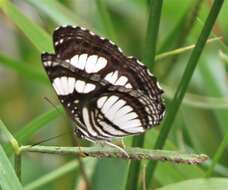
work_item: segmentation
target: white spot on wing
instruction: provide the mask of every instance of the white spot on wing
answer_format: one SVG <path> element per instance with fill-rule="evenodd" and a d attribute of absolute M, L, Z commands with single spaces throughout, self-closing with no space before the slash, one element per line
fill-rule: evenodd
<path fill-rule="evenodd" d="M 85 82 L 81 80 L 77 80 L 75 84 L 75 88 L 77 92 L 82 93 L 84 91 L 85 83 Z"/>
<path fill-rule="evenodd" d="M 118 71 L 113 72 L 115 73 L 111 72 L 109 73 L 105 76 L 105 80 L 106 80 L 112 84 L 116 84 L 115 83 L 118 77 Z"/>
<path fill-rule="evenodd" d="M 58 88 L 58 87 L 54 81 L 53 84 L 52 84 L 57 94 L 60 95 L 61 93 Z"/>
<path fill-rule="evenodd" d="M 72 57 L 70 61 L 70 64 L 76 67 L 77 67 L 78 61 L 78 55 L 76 55 Z"/>
<path fill-rule="evenodd" d="M 107 131 L 113 135 L 125 135 L 127 134 L 123 132 L 116 129 L 105 122 L 104 121 L 100 121 L 102 122 L 99 122 L 102 127 L 103 127 L 105 131 Z"/>
<path fill-rule="evenodd" d="M 159 89 L 162 90 L 162 89 L 158 81 L 156 83 Z"/>
<path fill-rule="evenodd" d="M 115 116 L 119 109 L 126 104 L 126 101 L 125 101 L 121 99 L 119 100 L 114 103 L 109 111 L 111 113 L 109 117 L 110 120 L 112 120 Z"/>
<path fill-rule="evenodd" d="M 63 95 L 64 93 L 62 89 L 60 78 L 55 78 L 54 81 L 55 86 L 57 90 L 56 91 L 58 95 Z"/>
<path fill-rule="evenodd" d="M 89 73 L 93 73 L 94 71 L 98 56 L 96 55 L 92 55 L 88 57 L 85 67 L 86 72 Z"/>
<path fill-rule="evenodd" d="M 60 78 L 61 82 L 62 89 L 64 93 L 63 95 L 67 95 L 68 93 L 68 84 L 67 77 L 63 76 L 65 77 L 62 77 Z"/>
<path fill-rule="evenodd" d="M 151 70 L 147 69 L 147 74 L 151 76 L 155 76 L 149 71 Z"/>
<path fill-rule="evenodd" d="M 131 112 L 133 109 L 128 105 L 123 106 L 121 109 L 119 109 L 115 116 L 114 120 L 118 120 L 119 118 L 123 116 L 129 112 Z"/>
<path fill-rule="evenodd" d="M 128 80 L 127 77 L 123 76 L 122 76 L 116 81 L 115 85 L 117 85 L 124 86 Z"/>
<path fill-rule="evenodd" d="M 144 65 L 141 61 L 137 60 L 137 63 L 141 65 L 141 66 L 145 66 Z"/>
<path fill-rule="evenodd" d="M 124 86 L 127 88 L 132 88 L 132 85 L 129 83 L 128 83 Z"/>
<path fill-rule="evenodd" d="M 108 99 L 107 98 L 106 96 L 99 98 L 97 102 L 97 104 L 98 108 L 99 108 L 103 107 L 104 102 Z"/>
<path fill-rule="evenodd" d="M 94 36 L 96 34 L 94 32 L 90 31 L 89 33 Z"/>
<path fill-rule="evenodd" d="M 95 65 L 94 71 L 92 72 L 97 72 L 104 68 L 107 64 L 107 60 L 105 58 L 101 57 L 99 57 Z"/>
<path fill-rule="evenodd" d="M 74 79 L 76 78 L 70 77 L 68 79 L 68 92 L 71 93 L 74 91 L 75 83 L 76 80 Z"/>
<path fill-rule="evenodd" d="M 92 127 L 90 122 L 88 109 L 85 107 L 83 107 L 82 112 L 84 122 L 87 128 L 88 132 L 94 136 L 97 136 L 96 130 L 95 132 Z"/>
<path fill-rule="evenodd" d="M 87 83 L 84 89 L 83 93 L 88 93 L 94 90 L 96 87 L 94 84 L 88 83 Z"/>
<path fill-rule="evenodd" d="M 61 43 L 59 44 L 63 43 L 64 39 L 60 39 L 59 43 Z"/>
<path fill-rule="evenodd" d="M 82 70 L 84 70 L 86 63 L 87 58 L 87 54 L 83 54 L 79 56 L 78 65 L 77 63 L 76 67 Z"/>
<path fill-rule="evenodd" d="M 101 110 L 105 115 L 108 114 L 109 114 L 108 111 L 111 107 L 116 101 L 118 98 L 117 96 L 112 96 L 108 98 L 108 99 L 104 104 Z"/>

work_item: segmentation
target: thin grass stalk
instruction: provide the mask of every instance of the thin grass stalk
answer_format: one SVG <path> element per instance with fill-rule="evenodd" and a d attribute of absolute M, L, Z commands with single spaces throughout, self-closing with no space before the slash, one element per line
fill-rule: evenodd
<path fill-rule="evenodd" d="M 127 182 L 126 187 L 127 190 L 135 190 L 133 189 L 137 190 L 139 180 L 140 168 L 140 161 L 133 161 L 135 162 L 131 162 L 129 168 L 128 174 L 128 178 Z M 143 136 L 135 137 L 133 138 L 132 147 L 143 147 L 144 143 L 144 134 Z"/>
<path fill-rule="evenodd" d="M 98 12 L 100 16 L 100 18 L 104 26 L 105 31 L 108 36 L 109 37 L 115 42 L 117 42 L 117 37 L 114 30 L 110 15 L 107 9 L 107 5 L 104 3 L 107 1 L 101 0 L 96 0 L 96 4 L 98 9 Z"/>
<path fill-rule="evenodd" d="M 196 19 L 200 10 L 203 0 L 197 0 L 194 5 L 189 12 L 188 17 L 180 33 L 176 43 L 175 45 L 176 47 L 174 48 L 176 48 L 180 47 L 184 45 L 190 32 L 191 32 L 195 24 L 195 22 L 194 22 Z M 166 68 L 162 78 L 165 80 L 169 75 L 172 71 L 175 65 L 178 61 L 179 55 L 178 57 L 178 53 L 176 56 L 172 57 L 172 60 L 171 58 L 170 63 Z"/>
<path fill-rule="evenodd" d="M 163 0 L 151 0 L 149 6 L 149 15 L 147 27 L 147 32 L 145 40 L 145 53 L 143 57 L 144 64 L 148 65 L 151 71 L 155 62 L 156 51 L 156 47 L 158 35 L 160 21 L 162 5 L 163 5 Z M 126 186 L 126 190 L 137 190 L 138 183 L 140 176 L 140 162 L 131 162 L 130 164 Z M 142 135 L 137 137 L 137 136 L 133 138 L 133 146 L 138 147 L 143 147 L 144 141 L 144 135 Z"/>
<path fill-rule="evenodd" d="M 207 160 L 209 156 L 202 154 L 191 154 L 178 152 L 174 151 L 160 150 L 156 150 L 137 148 L 125 148 L 126 153 L 116 148 L 110 147 L 70 147 L 48 146 L 34 145 L 36 146 L 29 145 L 25 145 L 27 146 L 22 146 L 20 147 L 20 151 L 21 153 L 28 152 L 32 152 L 52 154 L 67 155 L 71 155 L 83 157 L 108 158 L 116 158 L 128 160 L 155 160 L 166 161 L 183 164 L 183 163 L 192 164 L 199 164 Z"/>
<path fill-rule="evenodd" d="M 167 51 L 171 48 L 176 40 L 180 35 L 181 30 L 186 21 L 188 13 L 188 9 L 181 18 L 174 27 L 168 34 L 161 44 L 158 50 L 158 52 L 159 54 Z"/>
<path fill-rule="evenodd" d="M 217 150 L 214 156 L 212 163 L 209 168 L 206 174 L 206 177 L 211 177 L 212 173 L 213 174 L 215 166 L 216 166 L 223 154 L 228 143 L 228 132 L 227 132 L 224 137 Z"/>
<path fill-rule="evenodd" d="M 176 115 L 179 109 L 181 103 L 185 94 L 191 78 L 195 69 L 201 54 L 204 47 L 215 22 L 218 15 L 223 4 L 224 0 L 216 0 L 218 1 L 214 1 L 213 5 L 207 19 L 194 49 L 187 64 L 187 66 L 184 72 L 183 76 L 172 101 L 169 105 L 168 108 L 169 108 L 166 116 L 164 120 L 163 126 L 161 130 L 160 134 L 155 144 L 154 148 L 157 149 L 162 149 L 164 145 L 170 131 Z M 146 178 L 147 184 L 147 189 L 149 189 L 157 164 L 157 162 L 152 161 L 148 163 L 147 170 L 147 174 Z"/>
<path fill-rule="evenodd" d="M 152 70 L 155 63 L 156 50 L 158 34 L 160 22 L 161 12 L 162 7 L 163 3 L 163 0 L 151 0 L 150 2 L 149 19 L 148 17 L 147 31 L 145 45 L 145 53 L 143 57 L 143 62 Z"/>

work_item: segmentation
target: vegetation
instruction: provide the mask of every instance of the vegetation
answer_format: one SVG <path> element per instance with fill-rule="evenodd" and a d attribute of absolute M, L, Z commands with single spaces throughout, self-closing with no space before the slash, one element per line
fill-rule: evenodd
<path fill-rule="evenodd" d="M 223 0 L 184 0 L 174 0 L 170 1 L 156 0 L 98 0 L 94 1 L 38 0 L 13 1 L 5 0 L 0 0 L 0 36 L 0 88 L 0 189 L 7 190 L 57 189 L 98 190 L 144 190 L 155 189 L 162 190 L 183 189 L 187 190 L 200 189 L 226 190 L 228 183 L 228 165 L 227 160 L 228 126 L 228 85 L 227 77 L 228 65 L 228 27 L 226 19 L 228 15 L 228 3 Z M 52 33 L 57 26 L 66 24 L 83 26 L 95 32 L 112 40 L 122 48 L 127 55 L 134 55 L 144 62 L 159 80 L 164 90 L 167 112 L 161 125 L 148 131 L 144 135 L 124 138 L 129 157 L 116 149 L 92 144 L 84 140 L 79 140 L 73 133 L 74 126 L 60 105 L 43 69 L 40 59 L 41 52 L 47 51 L 52 52 Z"/>

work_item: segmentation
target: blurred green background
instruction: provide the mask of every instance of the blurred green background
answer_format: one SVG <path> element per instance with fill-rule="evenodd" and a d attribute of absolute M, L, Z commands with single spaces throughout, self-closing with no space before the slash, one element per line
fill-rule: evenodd
<path fill-rule="evenodd" d="M 47 145 L 74 146 L 74 136 L 72 132 L 73 126 L 66 114 L 56 112 L 56 108 L 44 99 L 48 98 L 55 106 L 59 104 L 40 61 L 40 55 L 42 51 L 53 51 L 51 37 L 53 31 L 58 25 L 68 24 L 84 26 L 100 35 L 111 39 L 122 48 L 127 55 L 132 55 L 142 60 L 145 49 L 145 38 L 147 26 L 149 5 L 150 0 L 28 0 L 22 1 L 18 0 L 12 1 L 0 0 L 0 114 L 1 118 L 11 133 L 17 137 L 25 144 L 33 144 L 57 135 L 64 134 L 42 144 Z M 160 188 L 165 190 L 172 189 L 227 189 L 228 181 L 228 151 L 227 147 L 228 137 L 228 83 L 227 79 L 228 63 L 228 50 L 227 46 L 228 40 L 228 1 L 225 2 L 210 36 L 214 40 L 206 45 L 177 115 L 166 144 L 165 149 L 207 154 L 210 158 L 206 163 L 199 166 L 167 163 L 163 162 L 159 164 L 155 172 L 152 189 Z M 127 179 L 129 162 L 115 159 L 97 159 L 87 158 L 80 161 L 71 156 L 65 156 L 29 153 L 25 153 L 22 158 L 22 184 L 28 189 L 56 190 L 65 189 L 75 189 L 82 190 L 87 188 L 88 182 L 91 190 L 124 190 Z M 165 92 L 166 102 L 170 101 L 181 79 L 192 49 L 185 51 L 184 47 L 195 44 L 212 5 L 213 0 L 164 0 L 162 10 L 157 47 L 157 54 L 167 53 L 163 59 L 157 57 L 156 62 L 153 67 L 153 72 L 160 82 Z M 160 130 L 161 126 L 146 132 L 144 148 L 152 148 Z M 145 167 L 147 162 L 143 161 L 141 166 L 138 183 L 135 189 L 142 189 L 145 181 Z M 131 145 L 132 136 L 124 139 L 127 145 Z M 172 51 L 180 47 L 179 52 Z M 90 145 L 83 141 L 81 145 Z M 212 159 L 217 156 L 213 164 Z M 210 180 L 205 182 L 207 176 Z M 4 139 L 0 143 L 5 144 Z M 29 132 L 29 128 L 34 130 Z"/>

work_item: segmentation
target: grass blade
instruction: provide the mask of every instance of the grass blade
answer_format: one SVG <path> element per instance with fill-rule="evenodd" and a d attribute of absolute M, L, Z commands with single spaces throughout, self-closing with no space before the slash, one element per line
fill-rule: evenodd
<path fill-rule="evenodd" d="M 0 188 L 1 186 L 3 190 L 18 190 L 22 189 L 22 187 L 10 162 L 7 157 L 6 153 L 5 153 L 3 148 L 1 144 L 0 147 Z M 0 137 L 5 137 L 5 139 L 3 140 L 10 142 L 16 153 L 17 154 L 19 154 L 19 146 L 16 140 L 13 136 L 7 129 L 7 128 L 1 120 L 0 121 Z M 20 170 L 17 166 L 18 171 L 20 171 Z M 15 162 L 18 163 L 20 162 Z"/>
<path fill-rule="evenodd" d="M 41 115 L 34 119 L 26 125 L 25 124 L 24 128 L 19 131 L 15 136 L 17 140 L 21 143 L 23 143 L 27 141 L 29 137 L 30 137 L 38 130 L 46 124 L 53 120 L 54 119 L 58 116 L 59 116 L 59 114 L 63 112 L 63 108 L 59 106 L 56 108 L 58 109 L 54 108 L 47 112 Z"/>
<path fill-rule="evenodd" d="M 14 170 L 2 147 L 0 144 L 0 146 L 0 180 L 0 186 L 2 189 L 3 190 L 21 190 L 23 189 L 21 184 L 18 179 Z"/>
<path fill-rule="evenodd" d="M 50 37 L 45 31 L 32 21 L 29 19 L 19 11 L 15 5 L 9 1 L 5 0 L 6 1 L 2 1 L 0 5 L 0 8 L 2 8 L 4 13 L 10 18 L 10 20 L 14 22 L 17 26 L 27 37 L 37 49 L 41 52 L 45 51 L 49 51 L 49 52 L 53 51 L 52 42 L 51 38 Z"/>
<path fill-rule="evenodd" d="M 158 1 L 156 0 L 151 0 L 150 3 L 149 16 L 147 26 L 147 30 L 145 42 L 145 53 L 143 57 L 144 64 L 148 65 L 148 67 L 152 70 L 153 67 L 155 62 L 156 49 L 158 33 L 160 21 L 162 5 L 163 5 L 163 0 Z M 131 162 L 130 164 L 127 183 L 126 184 L 126 189 L 129 190 L 137 190 L 138 182 L 140 174 L 140 162 Z M 144 135 L 142 135 L 137 137 L 137 136 L 133 138 L 133 146 L 139 147 L 143 147 L 144 141 Z"/>
<path fill-rule="evenodd" d="M 62 108 L 58 107 L 58 111 L 56 108 L 54 108 L 47 112 L 37 117 L 31 121 L 26 125 L 17 133 L 16 133 L 15 137 L 19 143 L 24 143 L 37 131 L 41 128 L 43 127 L 48 123 L 56 118 L 63 110 Z M 4 147 L 8 155 L 12 154 L 12 149 L 10 145 L 8 144 L 7 143 Z"/>
<path fill-rule="evenodd" d="M 166 116 L 159 136 L 154 147 L 156 149 L 162 149 L 168 136 L 169 132 L 171 128 L 178 110 L 183 99 L 185 93 L 198 61 L 204 47 L 206 43 L 206 41 L 211 31 L 220 10 L 223 4 L 224 0 L 217 0 L 219 1 L 215 1 L 210 12 L 199 38 L 187 64 L 187 66 L 185 70 L 181 81 L 178 87 L 174 97 L 171 103 L 170 103 L 168 111 Z M 158 162 L 149 162 L 147 169 L 147 177 L 146 175 L 147 182 L 147 186 L 150 185 L 151 179 L 155 170 L 157 163 Z"/>
<path fill-rule="evenodd" d="M 106 32 L 107 36 L 108 36 L 115 42 L 117 42 L 117 39 L 113 26 L 110 16 L 110 15 L 107 9 L 107 5 L 104 3 L 107 1 L 101 0 L 96 0 L 96 3 L 99 15 L 100 15 L 100 18 L 103 24 L 101 25 L 104 25 L 104 29 Z"/>
<path fill-rule="evenodd" d="M 145 64 L 152 70 L 153 67 L 155 62 L 156 49 L 158 34 L 159 27 L 161 14 L 162 4 L 163 6 L 163 0 L 158 1 L 156 0 L 151 0 L 150 4 L 149 17 L 148 23 L 147 26 L 147 31 L 145 45 L 145 53 L 143 57 L 144 64 Z"/>

